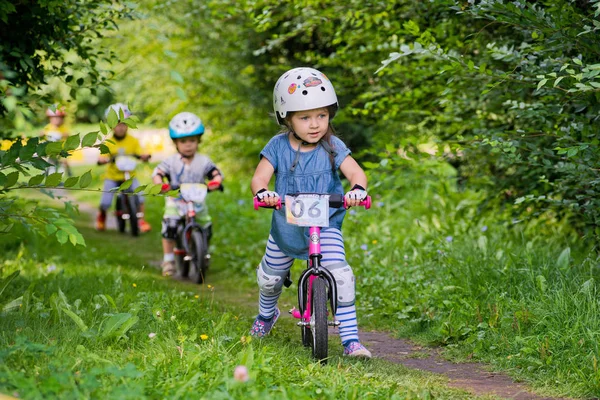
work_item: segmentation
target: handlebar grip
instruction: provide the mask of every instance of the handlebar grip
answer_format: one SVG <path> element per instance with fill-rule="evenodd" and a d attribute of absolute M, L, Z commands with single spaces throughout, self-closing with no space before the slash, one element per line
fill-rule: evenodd
<path fill-rule="evenodd" d="M 364 209 L 370 209 L 371 205 L 371 196 L 367 196 L 364 200 L 359 203 L 359 206 L 362 206 L 366 208 Z M 344 195 L 344 208 L 348 209 L 346 197 Z"/>
<path fill-rule="evenodd" d="M 265 202 L 261 202 L 257 197 L 254 197 L 254 209 L 257 210 L 261 207 L 266 208 L 275 208 L 280 209 L 281 207 L 281 198 L 279 198 L 277 203 L 276 207 L 268 206 Z"/>

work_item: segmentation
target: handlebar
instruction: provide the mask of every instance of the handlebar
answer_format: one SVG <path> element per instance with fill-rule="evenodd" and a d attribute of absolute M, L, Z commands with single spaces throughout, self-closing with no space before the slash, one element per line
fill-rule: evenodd
<path fill-rule="evenodd" d="M 332 194 L 329 198 L 329 206 L 333 208 L 342 208 L 349 209 L 345 196 L 337 194 Z M 268 205 L 264 202 L 259 201 L 257 197 L 254 197 L 254 209 L 257 210 L 261 207 L 264 208 L 275 208 Z M 371 197 L 367 196 L 364 200 L 359 203 L 359 206 L 365 207 L 365 209 L 369 209 L 371 206 Z M 276 207 L 277 209 L 281 208 L 281 198 L 279 198 Z"/>

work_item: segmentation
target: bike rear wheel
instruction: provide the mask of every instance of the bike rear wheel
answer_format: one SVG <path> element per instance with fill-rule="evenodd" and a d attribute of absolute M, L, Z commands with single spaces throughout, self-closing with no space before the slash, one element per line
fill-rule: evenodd
<path fill-rule="evenodd" d="M 311 323 L 311 327 L 313 339 L 312 349 L 314 358 L 318 360 L 323 364 L 327 363 L 328 343 L 327 305 L 327 293 L 325 280 L 321 277 L 317 277 L 313 280 L 312 287 L 312 308 Z"/>
<path fill-rule="evenodd" d="M 207 267 L 206 258 L 207 247 L 206 244 L 206 238 L 202 231 L 198 229 L 194 229 L 191 233 L 189 245 L 191 260 L 189 264 L 189 278 L 196 283 L 201 284 L 204 282 Z"/>

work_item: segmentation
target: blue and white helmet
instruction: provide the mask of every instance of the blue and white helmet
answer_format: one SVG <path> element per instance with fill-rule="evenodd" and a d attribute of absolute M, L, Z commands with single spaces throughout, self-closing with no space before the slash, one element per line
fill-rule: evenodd
<path fill-rule="evenodd" d="M 202 122 L 198 116 L 190 112 L 181 112 L 172 118 L 169 124 L 169 132 L 171 139 L 175 139 L 194 136 L 199 136 L 203 134 L 205 130 L 205 128 Z"/>
<path fill-rule="evenodd" d="M 105 113 L 105 118 L 107 118 L 109 113 L 111 109 L 114 110 L 120 123 L 120 110 L 122 110 L 125 119 L 131 117 L 132 114 L 127 105 L 122 103 L 111 104 L 106 110 Z"/>

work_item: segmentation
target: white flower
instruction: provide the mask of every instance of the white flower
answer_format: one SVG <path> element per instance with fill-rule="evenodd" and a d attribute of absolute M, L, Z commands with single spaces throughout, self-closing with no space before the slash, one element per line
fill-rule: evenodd
<path fill-rule="evenodd" d="M 148 337 L 151 339 L 154 339 L 152 338 L 156 337 L 156 333 L 152 333 L 154 332 L 150 333 L 149 333 Z"/>

